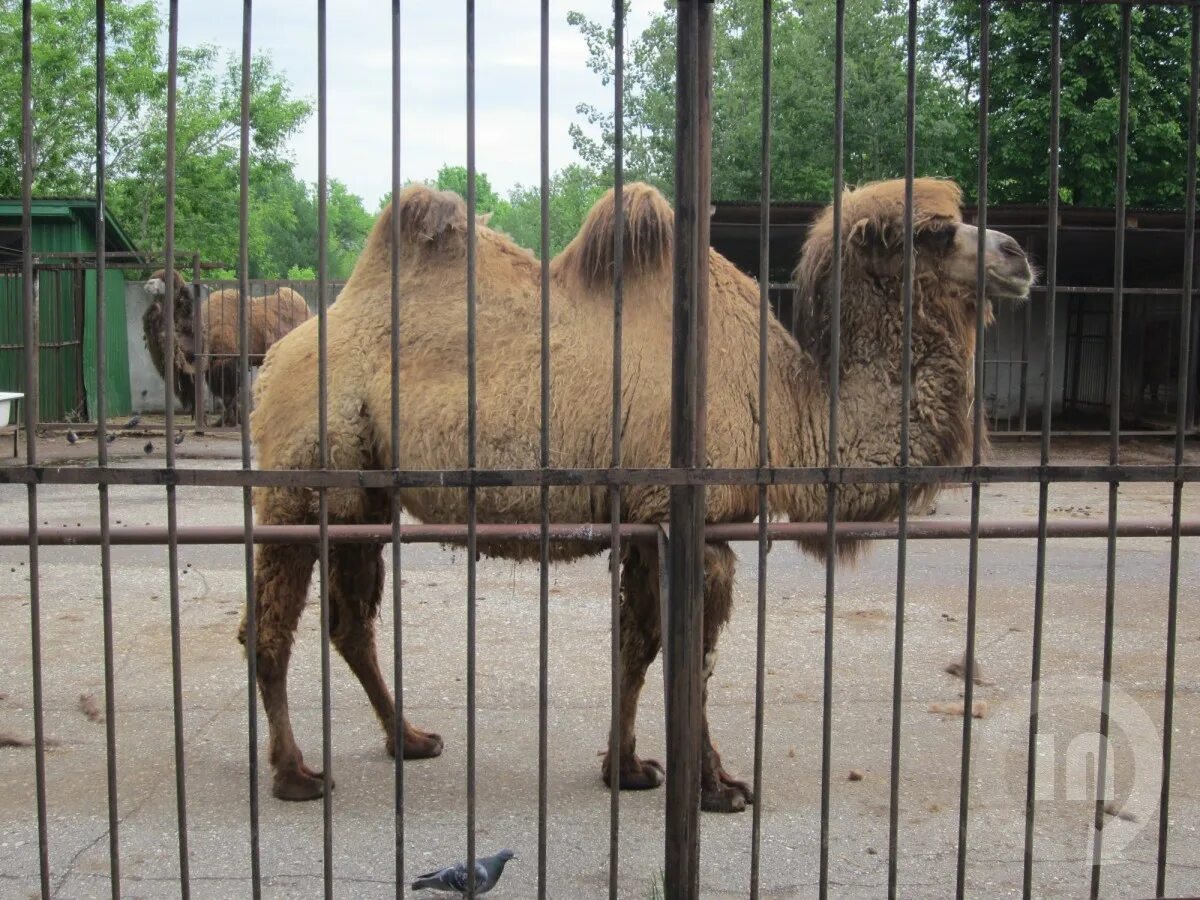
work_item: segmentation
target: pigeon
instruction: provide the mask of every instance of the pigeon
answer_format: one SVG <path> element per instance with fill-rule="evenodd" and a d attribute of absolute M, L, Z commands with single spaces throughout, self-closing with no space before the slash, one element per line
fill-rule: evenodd
<path fill-rule="evenodd" d="M 148 455 L 152 454 L 154 450 L 153 442 L 149 441 L 143 446 L 144 454 Z"/>
<path fill-rule="evenodd" d="M 420 876 L 410 887 L 414 891 L 429 888 L 442 891 L 466 894 L 468 890 L 468 872 L 465 862 L 460 862 L 455 865 Z M 477 859 L 475 869 L 475 894 L 487 893 L 497 884 L 508 861 L 517 858 L 511 850 L 504 849 L 493 856 Z"/>
<path fill-rule="evenodd" d="M 68 429 L 66 436 L 69 444 L 73 445 L 77 443 L 79 439 L 78 435 L 71 429 Z"/>
<path fill-rule="evenodd" d="M 116 435 L 111 433 L 106 435 L 106 443 L 110 444 L 116 440 Z"/>
<path fill-rule="evenodd" d="M 136 427 L 140 422 L 140 415 L 135 415 L 125 423 L 123 427 L 125 429 L 130 429 Z"/>
<path fill-rule="evenodd" d="M 185 437 L 185 431 L 179 431 L 174 438 L 172 442 L 176 445 L 180 445 L 184 441 Z"/>

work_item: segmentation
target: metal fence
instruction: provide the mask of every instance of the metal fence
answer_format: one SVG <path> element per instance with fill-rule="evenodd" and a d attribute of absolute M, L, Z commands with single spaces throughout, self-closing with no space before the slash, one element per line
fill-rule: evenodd
<path fill-rule="evenodd" d="M 261 681 L 254 546 L 314 546 L 320 581 L 323 764 L 324 862 L 325 895 L 334 893 L 330 681 L 331 567 L 346 544 L 390 544 L 393 570 L 400 572 L 402 542 L 451 541 L 466 543 L 467 857 L 476 860 L 476 558 L 481 545 L 498 542 L 540 562 L 538 895 L 547 897 L 548 759 L 547 570 L 556 545 L 602 544 L 620 561 L 642 548 L 656 559 L 665 607 L 663 624 L 667 717 L 665 887 L 668 898 L 697 897 L 703 761 L 706 575 L 712 575 L 711 543 L 756 539 L 759 565 L 750 895 L 760 894 L 764 667 L 768 545 L 772 539 L 806 539 L 824 548 L 826 578 L 821 738 L 820 895 L 829 893 L 834 634 L 839 548 L 850 539 L 897 541 L 888 860 L 888 895 L 898 896 L 899 770 L 905 746 L 900 713 L 905 651 L 906 549 L 910 540 L 932 537 L 966 539 L 969 553 L 965 671 L 974 669 L 980 539 L 1035 536 L 1037 542 L 1024 844 L 1024 894 L 1032 894 L 1039 692 L 1048 538 L 1103 535 L 1108 539 L 1100 735 L 1109 735 L 1117 537 L 1129 534 L 1170 535 L 1171 560 L 1156 894 L 1163 894 L 1171 834 L 1169 817 L 1181 535 L 1200 535 L 1200 521 L 1182 516 L 1182 486 L 1200 479 L 1200 467 L 1184 465 L 1183 403 L 1179 403 L 1173 465 L 1123 464 L 1119 442 L 1120 402 L 1112 403 L 1109 463 L 1093 467 L 1054 464 L 1048 423 L 1043 426 L 1038 466 L 985 466 L 984 404 L 975 402 L 970 415 L 970 461 L 915 459 L 910 444 L 913 417 L 914 183 L 917 2 L 908 2 L 906 172 L 899 424 L 895 465 L 865 465 L 839 456 L 842 303 L 845 4 L 837 1 L 833 220 L 825 358 L 829 403 L 821 458 L 790 465 L 770 457 L 768 255 L 771 125 L 771 2 L 763 2 L 761 227 L 756 462 L 748 466 L 710 465 L 705 451 L 709 324 L 708 221 L 710 174 L 712 3 L 681 0 L 677 9 L 676 165 L 672 310 L 670 459 L 647 467 L 628 467 L 623 449 L 622 342 L 625 307 L 622 101 L 625 42 L 622 3 L 614 15 L 615 192 L 612 285 L 612 438 L 610 459 L 587 468 L 555 467 L 551 439 L 551 277 L 548 230 L 549 3 L 541 2 L 541 241 L 540 418 L 536 467 L 487 469 L 478 464 L 475 4 L 468 0 L 465 41 L 468 192 L 466 199 L 467 447 L 465 467 L 407 468 L 397 438 L 378 469 L 335 468 L 328 438 L 328 304 L 318 305 L 317 463 L 305 471 L 267 471 L 253 467 L 249 426 L 242 420 L 240 470 L 181 468 L 168 440 L 165 470 L 110 466 L 104 392 L 97 411 L 96 466 L 89 468 L 43 466 L 37 447 L 38 333 L 29 233 L 32 180 L 31 0 L 23 4 L 23 203 L 27 464 L 0 470 L 0 482 L 28 485 L 28 527 L 0 531 L 0 543 L 28 544 L 38 840 L 42 896 L 52 895 L 43 716 L 40 548 L 64 542 L 99 544 L 102 578 L 109 861 L 113 897 L 121 894 L 111 547 L 123 543 L 165 543 L 168 547 L 178 850 L 181 893 L 190 896 L 188 801 L 185 781 L 178 548 L 184 542 L 235 542 L 245 546 L 249 853 L 253 896 L 261 894 L 257 686 Z M 466 522 L 402 526 L 399 514 L 371 525 L 331 522 L 329 493 L 339 488 L 378 492 L 397 510 L 411 489 L 463 492 Z M 1046 265 L 1045 354 L 1053 353 L 1061 68 L 1059 3 L 1051 3 L 1050 245 Z M 186 485 L 241 486 L 244 521 L 220 529 L 184 528 L 177 523 L 177 488 Z M 982 0 L 979 40 L 979 233 L 976 296 L 983 297 L 987 280 L 989 6 Z M 51 484 L 96 485 L 100 527 L 67 531 L 39 525 L 39 486 Z M 1196 191 L 1197 79 L 1200 74 L 1200 9 L 1192 7 L 1184 321 L 1190 321 Z M 239 296 L 249 298 L 247 229 L 252 1 L 243 0 Z M 318 0 L 319 296 L 327 299 L 326 2 Z M 259 526 L 253 519 L 251 491 L 271 487 L 312 488 L 319 496 L 316 523 Z M 167 528 L 112 527 L 109 488 L 133 483 L 164 486 Z M 1106 523 L 1048 522 L 1048 488 L 1059 481 L 1108 484 Z M 970 485 L 970 521 L 909 524 L 909 497 L 930 485 Z M 981 522 L 980 486 L 1003 482 L 1039 485 L 1036 521 Z M 174 257 L 176 74 L 179 0 L 170 0 L 165 259 Z M 1120 520 L 1116 501 L 1121 483 L 1152 481 L 1174 485 L 1170 520 Z M 622 573 L 614 564 L 611 581 L 611 760 L 621 755 Z M 1124 222 L 1131 49 L 1131 5 L 1122 3 L 1117 221 Z M 971 803 L 972 715 L 963 715 L 955 893 L 965 892 Z M 483 491 L 521 487 L 537 490 L 540 522 L 489 522 L 479 511 Z M 581 486 L 606 494 L 610 516 L 599 522 L 555 521 L 550 492 Z M 394 439 L 406 396 L 400 375 L 402 272 L 393 264 L 390 283 L 391 417 Z M 895 523 L 844 521 L 841 497 L 870 488 L 895 492 Z M 392 0 L 392 197 L 400 197 L 400 2 Z M 808 490 L 824 511 L 806 522 L 771 523 L 771 498 L 783 487 Z M 97 245 L 104 247 L 106 67 L 97 68 Z M 756 507 L 739 521 L 705 521 L 711 491 L 730 486 L 752 489 Z M 1101 893 L 1106 742 L 1100 741 L 1090 894 Z M 393 735 L 402 735 L 401 577 L 393 577 L 391 599 L 395 634 Z M 405 779 L 399 750 L 395 767 L 395 882 L 397 896 L 404 892 Z M 669 523 L 638 520 L 627 506 L 631 490 L 669 491 Z M 619 867 L 619 778 L 610 785 L 609 896 L 617 896 Z M 239 303 L 240 403 L 249 407 L 250 311 Z M 985 303 L 977 302 L 972 395 L 983 398 Z M 1122 330 L 1122 228 L 1117 233 L 1111 335 Z M 1109 340 L 1108 397 L 1120 399 L 1121 340 Z M 1187 329 L 1178 331 L 1177 393 L 1186 394 L 1189 351 Z M 97 0 L 97 59 L 105 60 L 105 2 Z M 390 234 L 392 259 L 400 259 L 401 216 L 394 215 Z M 168 359 L 174 344 L 172 304 L 166 304 Z M 105 346 L 104 304 L 97 310 L 97 345 Z M 98 290 L 103 293 L 105 258 L 96 254 Z M 974 679 L 966 677 L 964 706 L 972 710 Z M 166 402 L 166 428 L 175 431 L 173 403 Z M 107 361 L 99 354 L 99 384 Z"/>

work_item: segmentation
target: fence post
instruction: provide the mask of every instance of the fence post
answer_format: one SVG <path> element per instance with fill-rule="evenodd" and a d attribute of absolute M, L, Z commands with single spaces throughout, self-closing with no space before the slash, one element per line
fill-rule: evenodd
<path fill-rule="evenodd" d="M 682 469 L 705 465 L 705 398 L 710 170 L 711 30 L 712 5 L 710 0 L 687 0 L 679 3 L 677 18 L 677 78 L 673 310 L 671 466 Z M 671 543 L 666 633 L 671 636 L 664 649 L 667 717 L 667 779 L 664 887 L 668 900 L 696 900 L 699 896 L 699 813 L 703 611 L 705 489 L 703 485 L 672 486 L 670 500 Z"/>

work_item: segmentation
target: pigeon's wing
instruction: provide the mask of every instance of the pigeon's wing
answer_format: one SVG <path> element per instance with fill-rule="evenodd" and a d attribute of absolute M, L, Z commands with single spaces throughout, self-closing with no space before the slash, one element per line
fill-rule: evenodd
<path fill-rule="evenodd" d="M 463 893 L 468 890 L 468 872 L 465 863 L 459 863 L 451 869 L 443 870 L 442 875 L 442 882 L 448 889 Z M 475 869 L 476 893 L 480 892 L 486 888 L 488 880 L 488 871 L 482 864 L 477 862 Z"/>

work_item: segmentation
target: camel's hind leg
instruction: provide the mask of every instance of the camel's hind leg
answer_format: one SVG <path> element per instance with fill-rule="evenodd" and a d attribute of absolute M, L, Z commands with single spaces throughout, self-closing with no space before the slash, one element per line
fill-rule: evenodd
<path fill-rule="evenodd" d="M 346 544 L 330 547 L 331 585 L 330 605 L 331 615 L 331 640 L 361 683 L 385 731 L 388 754 L 395 755 L 395 709 L 390 691 L 381 673 L 377 657 L 374 625 L 380 602 L 384 578 L 382 550 L 376 546 L 361 544 Z M 403 756 L 408 759 L 436 757 L 442 752 L 443 742 L 439 735 L 421 731 L 403 720 Z"/>
<path fill-rule="evenodd" d="M 620 788 L 625 789 L 641 789 L 658 787 L 664 780 L 664 769 L 657 760 L 642 760 L 636 754 L 635 723 L 638 703 L 648 667 L 658 653 L 661 645 L 658 566 L 657 548 L 653 544 L 631 543 L 626 546 L 622 564 L 620 623 L 621 661 L 621 695 L 619 709 L 620 733 L 619 762 Z M 602 773 L 606 785 L 611 783 L 611 760 L 606 752 L 602 766 Z"/>
<path fill-rule="evenodd" d="M 705 597 L 703 651 L 703 725 L 701 755 L 701 808 L 706 811 L 727 812 L 740 811 L 753 802 L 753 792 L 746 782 L 734 779 L 723 768 L 720 756 L 711 740 L 707 712 L 708 685 L 716 663 L 718 637 L 732 614 L 732 591 L 736 557 L 728 544 L 709 544 L 705 549 Z"/>
<path fill-rule="evenodd" d="M 273 794 L 280 799 L 297 800 L 315 799 L 323 794 L 322 775 L 307 766 L 295 739 L 290 720 L 287 693 L 287 671 L 296 628 L 304 607 L 316 549 L 310 545 L 266 545 L 258 546 L 255 564 L 255 586 L 257 602 L 257 678 L 269 727 L 269 760 L 274 770 Z M 244 645 L 247 638 L 245 620 L 238 635 Z"/>

